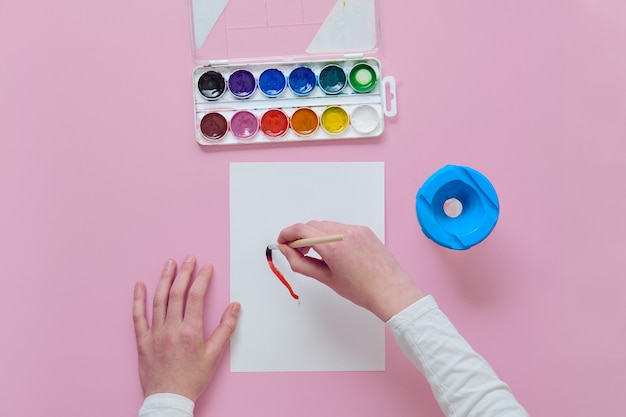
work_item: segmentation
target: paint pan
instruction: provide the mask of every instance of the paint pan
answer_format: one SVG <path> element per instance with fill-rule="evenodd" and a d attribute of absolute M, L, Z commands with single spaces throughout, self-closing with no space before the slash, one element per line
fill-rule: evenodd
<path fill-rule="evenodd" d="M 373 90 L 377 83 L 377 74 L 373 67 L 366 63 L 362 62 L 353 66 L 349 74 L 349 84 L 354 91 L 358 93 L 367 93 Z"/>
<path fill-rule="evenodd" d="M 254 92 L 256 88 L 256 80 L 254 76 L 250 71 L 243 69 L 238 69 L 232 73 L 229 77 L 228 82 L 228 87 L 230 91 L 233 96 L 239 99 L 245 99 L 251 96 Z"/>
<path fill-rule="evenodd" d="M 318 84 L 321 90 L 328 94 L 332 94 L 332 95 L 341 93 L 347 84 L 347 79 L 346 74 L 343 68 L 336 64 L 328 64 L 320 72 L 318 78 Z"/>
<path fill-rule="evenodd" d="M 334 135 L 340 134 L 346 130 L 349 125 L 349 117 L 346 111 L 341 107 L 337 106 L 333 106 L 325 109 L 322 114 L 320 119 L 322 128 L 328 133 Z"/>
<path fill-rule="evenodd" d="M 264 70 L 260 74 L 258 82 L 259 88 L 264 95 L 271 98 L 279 96 L 285 90 L 286 86 L 286 80 L 285 76 L 281 70 L 277 68 L 269 68 Z"/>
<path fill-rule="evenodd" d="M 216 100 L 221 97 L 224 93 L 226 89 L 226 82 L 222 74 L 214 70 L 210 70 L 203 73 L 199 78 L 197 83 L 199 92 L 206 98 L 210 100 Z"/>
<path fill-rule="evenodd" d="M 282 110 L 278 109 L 271 109 L 265 112 L 261 118 L 260 124 L 260 128 L 263 133 L 269 137 L 275 138 L 283 136 L 287 131 L 289 127 L 289 121 L 288 117 Z"/>
<path fill-rule="evenodd" d="M 306 66 L 300 66 L 293 69 L 290 73 L 288 79 L 288 85 L 292 92 L 298 96 L 305 96 L 311 94 L 314 89 L 316 85 L 316 76 L 312 69 Z"/>
<path fill-rule="evenodd" d="M 350 123 L 354 130 L 362 134 L 369 134 L 375 131 L 380 126 L 380 118 L 376 109 L 368 104 L 363 104 L 356 107 L 352 112 L 350 118 Z"/>
<path fill-rule="evenodd" d="M 291 117 L 291 127 L 297 135 L 302 136 L 308 136 L 314 133 L 318 129 L 319 125 L 319 119 L 316 113 L 312 109 L 304 107 L 296 110 Z"/>
<path fill-rule="evenodd" d="M 240 139 L 250 139 L 255 136 L 259 129 L 259 123 L 258 119 L 252 112 L 245 110 L 240 110 L 235 113 L 232 118 L 230 122 L 230 129 L 235 136 Z"/>
<path fill-rule="evenodd" d="M 221 114 L 217 112 L 210 112 L 203 116 L 200 123 L 200 130 L 203 136 L 207 139 L 211 141 L 217 141 L 224 137 L 228 130 L 228 123 L 225 117 Z"/>

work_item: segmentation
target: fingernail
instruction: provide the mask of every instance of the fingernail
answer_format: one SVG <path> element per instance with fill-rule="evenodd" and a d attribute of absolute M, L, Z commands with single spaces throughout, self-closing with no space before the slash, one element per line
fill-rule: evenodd
<path fill-rule="evenodd" d="M 193 262 L 195 260 L 195 256 L 193 255 L 187 255 L 185 259 L 184 258 L 184 262 L 188 262 L 186 263 Z"/>
<path fill-rule="evenodd" d="M 172 259 L 168 259 L 165 264 L 163 269 L 166 271 L 170 271 L 173 267 L 174 265 L 174 261 Z"/>
<path fill-rule="evenodd" d="M 241 306 L 239 303 L 236 302 L 232 305 L 231 309 L 232 313 L 237 314 L 240 312 Z"/>

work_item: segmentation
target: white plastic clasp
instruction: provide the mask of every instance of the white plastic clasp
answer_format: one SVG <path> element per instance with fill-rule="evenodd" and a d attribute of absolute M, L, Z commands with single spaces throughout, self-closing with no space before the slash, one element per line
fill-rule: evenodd
<path fill-rule="evenodd" d="M 391 117 L 396 116 L 397 112 L 395 78 L 392 76 L 385 76 L 382 80 L 382 92 L 384 105 L 383 106 L 383 111 L 386 116 Z"/>

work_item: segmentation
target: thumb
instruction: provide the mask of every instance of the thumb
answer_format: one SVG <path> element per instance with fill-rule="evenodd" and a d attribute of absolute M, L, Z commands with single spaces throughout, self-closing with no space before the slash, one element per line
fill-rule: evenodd
<path fill-rule="evenodd" d="M 225 346 L 234 332 L 236 328 L 241 305 L 234 301 L 233 303 L 229 304 L 225 310 L 218 325 L 212 333 L 206 343 L 206 349 L 208 354 L 215 356 L 219 356 L 223 351 Z"/>

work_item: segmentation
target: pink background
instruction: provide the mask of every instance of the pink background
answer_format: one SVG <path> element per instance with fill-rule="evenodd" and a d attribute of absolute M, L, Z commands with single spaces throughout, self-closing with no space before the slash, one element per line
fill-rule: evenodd
<path fill-rule="evenodd" d="M 194 252 L 201 262 L 214 261 L 216 272 L 208 299 L 207 319 L 212 328 L 229 298 L 228 164 L 232 161 L 384 161 L 386 165 L 387 244 L 415 280 L 433 295 L 472 345 L 484 355 L 533 416 L 582 416 L 615 414 L 626 388 L 626 283 L 624 271 L 626 220 L 626 3 L 622 0 L 487 1 L 420 1 L 411 3 L 382 1 L 383 71 L 397 79 L 399 112 L 381 138 L 300 146 L 202 149 L 194 141 L 188 16 L 185 2 L 44 0 L 0 2 L 0 150 L 2 287 L 0 294 L 0 416 L 87 415 L 94 417 L 135 415 L 141 403 L 131 316 L 132 287 L 136 280 L 146 280 L 152 294 L 164 260 Z M 388 335 L 387 372 L 230 374 L 227 354 L 211 387 L 198 404 L 197 415 L 402 416 L 441 416 L 424 379 L 410 365 Z M 502 205 L 500 221 L 490 238 L 468 252 L 454 252 L 436 246 L 421 233 L 414 212 L 414 193 L 430 174 L 447 163 L 470 165 L 488 176 L 498 192 Z"/>

